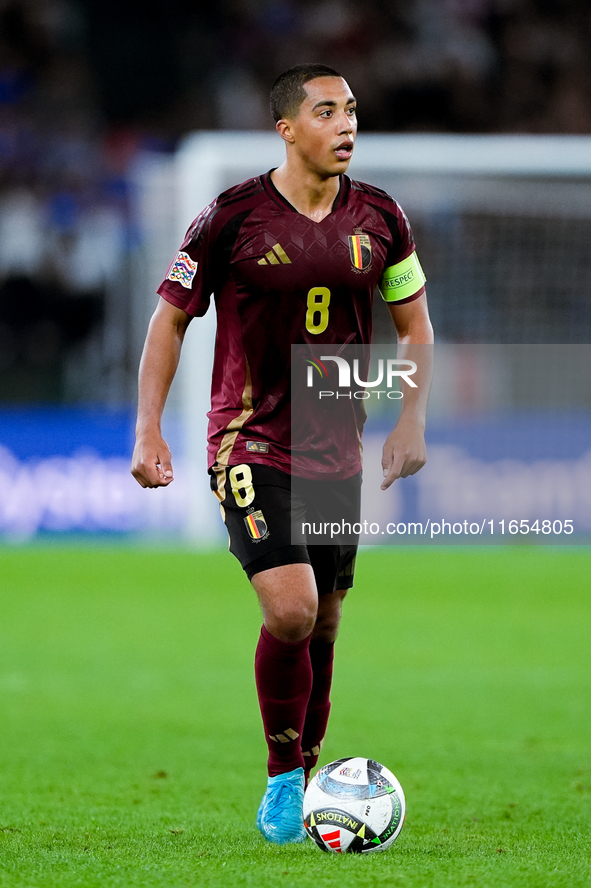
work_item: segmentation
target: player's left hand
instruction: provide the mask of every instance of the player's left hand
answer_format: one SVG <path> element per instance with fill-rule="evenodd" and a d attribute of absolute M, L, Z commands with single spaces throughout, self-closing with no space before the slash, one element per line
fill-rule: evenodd
<path fill-rule="evenodd" d="M 397 478 L 403 478 L 416 473 L 423 467 L 427 459 L 424 435 L 424 427 L 418 422 L 400 417 L 396 426 L 386 439 L 382 454 L 382 466 L 384 478 L 380 488 L 385 491 Z"/>

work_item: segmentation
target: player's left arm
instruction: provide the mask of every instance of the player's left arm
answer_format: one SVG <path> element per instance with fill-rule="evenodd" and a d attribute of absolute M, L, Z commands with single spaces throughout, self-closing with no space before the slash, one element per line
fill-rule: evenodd
<path fill-rule="evenodd" d="M 398 478 L 406 477 L 419 471 L 427 460 L 424 435 L 426 419 L 426 411 L 432 376 L 433 331 L 428 311 L 426 295 L 424 291 L 419 297 L 403 304 L 387 303 L 396 329 L 398 340 L 397 358 L 414 361 L 418 368 L 411 378 L 416 384 L 416 388 L 409 386 L 403 378 L 400 384 L 403 393 L 401 413 L 394 429 L 388 436 L 383 448 L 382 463 L 384 479 L 380 489 L 385 490 Z"/>

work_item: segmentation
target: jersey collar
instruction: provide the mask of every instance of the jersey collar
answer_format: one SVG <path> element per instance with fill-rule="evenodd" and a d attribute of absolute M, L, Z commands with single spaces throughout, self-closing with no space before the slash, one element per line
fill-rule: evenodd
<path fill-rule="evenodd" d="M 274 184 L 271 177 L 272 169 L 266 173 L 261 177 L 264 188 L 273 200 L 280 205 L 283 209 L 299 214 L 299 212 L 278 190 Z M 350 179 L 345 175 L 339 175 L 340 183 L 339 190 L 333 202 L 331 209 L 331 214 L 345 205 L 350 188 Z"/>

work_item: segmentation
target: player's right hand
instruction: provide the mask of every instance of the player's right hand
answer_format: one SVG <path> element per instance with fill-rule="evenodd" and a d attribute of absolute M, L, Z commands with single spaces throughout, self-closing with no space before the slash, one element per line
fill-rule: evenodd
<path fill-rule="evenodd" d="M 172 482 L 174 478 L 171 460 L 171 454 L 167 444 L 159 435 L 137 438 L 132 459 L 131 473 L 143 488 L 154 488 L 166 486 Z"/>

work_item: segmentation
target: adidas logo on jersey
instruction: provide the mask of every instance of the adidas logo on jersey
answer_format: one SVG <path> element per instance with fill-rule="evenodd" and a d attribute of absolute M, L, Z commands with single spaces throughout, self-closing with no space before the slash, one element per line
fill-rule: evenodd
<path fill-rule="evenodd" d="M 273 246 L 271 250 L 264 255 L 266 256 L 257 261 L 259 265 L 277 265 L 281 263 L 284 264 L 291 264 L 291 261 L 279 243 L 278 243 Z"/>

